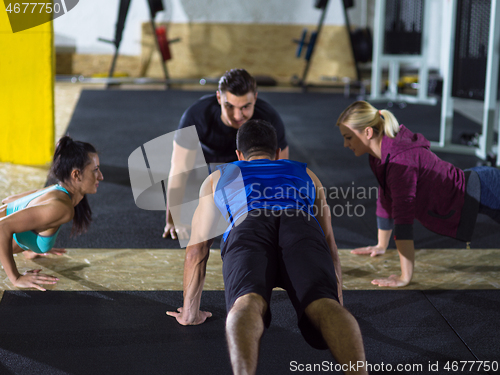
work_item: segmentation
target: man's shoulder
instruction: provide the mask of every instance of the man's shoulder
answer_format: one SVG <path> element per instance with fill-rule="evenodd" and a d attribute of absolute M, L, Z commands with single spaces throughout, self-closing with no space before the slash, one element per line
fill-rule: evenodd
<path fill-rule="evenodd" d="M 201 97 L 188 108 L 187 108 L 182 117 L 179 126 L 181 128 L 193 125 L 196 125 L 198 130 L 203 129 L 213 123 L 220 115 L 220 107 L 217 101 L 217 98 L 215 94 L 208 94 Z"/>
<path fill-rule="evenodd" d="M 281 122 L 281 119 L 277 110 L 269 103 L 263 99 L 257 98 L 255 105 L 254 113 L 253 118 L 263 120 L 269 121 L 274 126 L 276 126 L 277 122 Z"/>
<path fill-rule="evenodd" d="M 229 163 L 237 167 L 261 168 L 266 167 L 274 168 L 278 167 L 285 168 L 297 168 L 303 170 L 308 170 L 306 163 L 301 162 L 293 160 L 285 159 L 272 160 L 268 159 L 257 159 L 249 161 L 237 161 Z"/>
<path fill-rule="evenodd" d="M 199 110 L 202 108 L 208 108 L 212 106 L 216 106 L 217 108 L 218 104 L 216 94 L 206 94 L 201 97 L 188 108 L 188 111 L 195 110 Z"/>
<path fill-rule="evenodd" d="M 258 97 L 256 100 L 255 105 L 256 108 L 259 108 L 265 110 L 269 110 L 274 112 L 276 111 L 272 105 L 268 102 L 265 100 Z"/>

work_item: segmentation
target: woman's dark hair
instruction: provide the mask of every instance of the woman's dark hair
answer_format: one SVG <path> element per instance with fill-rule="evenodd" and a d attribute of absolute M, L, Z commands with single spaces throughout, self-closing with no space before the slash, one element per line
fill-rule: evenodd
<path fill-rule="evenodd" d="M 72 170 L 76 169 L 83 173 L 84 169 L 91 161 L 88 153 L 97 153 L 96 149 L 90 144 L 85 142 L 75 141 L 70 136 L 63 136 L 57 143 L 50 172 L 52 176 L 61 182 L 67 182 L 70 178 Z M 91 217 L 92 213 L 86 196 L 85 195 L 75 208 L 71 236 L 84 233 L 88 228 L 92 219 Z"/>
<path fill-rule="evenodd" d="M 260 154 L 265 154 L 273 157 L 275 154 L 278 147 L 277 137 L 275 128 L 268 122 L 263 120 L 249 120 L 240 127 L 238 131 L 236 141 L 238 150 L 243 153 L 246 160 L 253 155 Z"/>
<path fill-rule="evenodd" d="M 241 96 L 245 95 L 250 92 L 255 93 L 257 92 L 257 85 L 256 81 L 246 70 L 242 69 L 231 69 L 222 76 L 219 81 L 218 89 L 220 93 L 229 92 L 236 96 Z"/>

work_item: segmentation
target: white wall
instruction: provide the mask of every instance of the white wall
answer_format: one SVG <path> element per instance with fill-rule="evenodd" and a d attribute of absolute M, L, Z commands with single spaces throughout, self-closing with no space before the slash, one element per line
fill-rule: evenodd
<path fill-rule="evenodd" d="M 99 37 L 111 40 L 114 40 L 115 26 L 117 19 L 119 0 L 80 0 L 76 7 L 66 14 L 54 20 L 54 30 L 55 34 L 63 38 L 69 38 L 75 41 L 77 53 L 86 54 L 112 54 L 114 51 L 114 45 L 97 41 Z M 138 55 L 140 53 L 141 23 L 148 20 L 148 12 L 146 0 L 132 0 L 127 18 L 120 48 L 120 52 L 124 54 Z"/>
<path fill-rule="evenodd" d="M 314 0 L 255 0 L 242 2 L 231 0 L 163 0 L 167 10 L 157 14 L 156 20 L 183 23 L 191 22 L 232 23 L 316 24 L 319 20 L 321 12 L 313 6 Z M 97 41 L 99 37 L 110 39 L 114 39 L 115 27 L 118 12 L 119 0 L 80 0 L 76 7 L 65 15 L 54 20 L 54 31 L 62 38 L 69 38 L 75 41 L 77 53 L 87 53 L 104 54 L 113 53 L 113 46 Z M 120 50 L 124 54 L 136 55 L 140 54 L 141 23 L 149 21 L 149 12 L 146 0 L 132 0 L 126 22 Z M 344 24 L 340 0 L 331 0 L 328 7 L 325 24 Z"/>
<path fill-rule="evenodd" d="M 314 7 L 314 0 L 256 0 L 246 1 L 224 0 L 206 0 L 202 2 L 199 0 L 165 0 L 166 7 L 174 9 L 171 20 L 177 22 L 243 23 L 292 24 L 313 24 L 318 22 L 320 15 L 320 10 Z M 343 16 L 340 0 L 333 0 L 329 2 L 327 13 L 325 20 L 325 24 L 343 24 Z M 203 8 L 200 4 L 204 4 Z"/>
<path fill-rule="evenodd" d="M 196 22 L 225 23 L 317 24 L 322 12 L 314 7 L 314 0 L 254 0 L 246 1 L 224 0 L 163 0 L 167 11 L 158 13 L 156 20 L 180 23 Z M 118 12 L 119 0 L 80 0 L 77 6 L 65 15 L 54 20 L 54 29 L 58 40 L 74 41 L 77 53 L 86 54 L 110 54 L 114 52 L 114 45 L 98 42 L 98 38 L 114 39 L 115 27 Z M 149 12 L 146 0 L 132 0 L 126 22 L 120 49 L 120 54 L 140 55 L 141 23 L 149 21 Z M 430 57 L 430 66 L 438 69 L 440 62 L 440 45 L 442 6 L 442 0 L 428 0 L 433 8 L 431 24 Z M 358 25 L 366 19 L 369 26 L 373 25 L 374 0 L 355 0 L 355 7 L 349 10 L 349 15 L 352 25 Z M 341 0 L 330 0 L 325 19 L 325 25 L 344 25 L 344 18 Z M 368 15 L 364 17 L 361 13 L 362 9 L 367 11 Z"/>

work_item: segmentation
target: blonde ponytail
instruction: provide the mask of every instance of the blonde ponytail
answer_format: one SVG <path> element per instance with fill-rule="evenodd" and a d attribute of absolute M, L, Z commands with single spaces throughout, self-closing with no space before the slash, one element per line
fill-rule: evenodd
<path fill-rule="evenodd" d="M 344 125 L 362 132 L 366 127 L 372 127 L 377 134 L 384 134 L 393 139 L 399 131 L 399 124 L 395 116 L 389 110 L 378 110 L 369 103 L 364 101 L 356 101 L 346 108 L 339 117 L 336 124 L 337 126 Z"/>
<path fill-rule="evenodd" d="M 388 136 L 388 137 L 393 138 L 396 136 L 399 131 L 399 124 L 395 116 L 389 111 L 385 109 L 379 111 L 380 116 L 383 122 L 383 133 Z"/>

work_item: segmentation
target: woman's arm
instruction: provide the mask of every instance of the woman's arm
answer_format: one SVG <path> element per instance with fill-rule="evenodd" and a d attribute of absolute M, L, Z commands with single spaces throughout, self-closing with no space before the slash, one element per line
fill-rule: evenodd
<path fill-rule="evenodd" d="M 414 262 L 415 254 L 413 236 L 413 223 L 415 218 L 416 206 L 416 200 L 418 177 L 418 163 L 414 160 L 402 160 L 394 159 L 388 167 L 386 180 L 388 188 L 390 189 L 390 200 L 392 203 L 391 212 L 391 216 L 394 220 L 394 237 L 400 258 L 401 270 L 401 275 L 392 275 L 387 278 L 373 280 L 372 284 L 381 286 L 400 287 L 408 285 L 411 281 L 414 269 Z"/>
<path fill-rule="evenodd" d="M 17 287 L 33 287 L 42 290 L 46 290 L 38 284 L 53 284 L 57 279 L 53 277 L 41 274 L 36 271 L 30 272 L 26 275 L 21 275 L 16 266 L 13 256 L 13 249 L 12 244 L 13 238 L 13 234 L 33 230 L 37 232 L 41 232 L 51 228 L 55 228 L 71 220 L 73 215 L 73 207 L 59 200 L 51 200 L 46 203 L 26 208 L 15 213 L 0 219 L 0 261 L 10 281 Z"/>
<path fill-rule="evenodd" d="M 2 204 L 7 204 L 12 202 L 18 199 L 28 195 L 34 193 L 39 190 L 30 190 L 32 191 L 25 192 L 10 196 L 2 200 Z"/>
<path fill-rule="evenodd" d="M 373 257 L 384 254 L 387 249 L 389 245 L 390 238 L 393 230 L 385 230 L 378 228 L 378 244 L 375 246 L 369 246 L 355 249 L 350 252 L 358 255 L 369 255 Z"/>
<path fill-rule="evenodd" d="M 381 286 L 394 287 L 400 287 L 405 286 L 409 284 L 412 278 L 414 267 L 415 256 L 414 245 L 414 240 L 395 240 L 400 258 L 401 272 L 400 276 L 396 275 L 392 275 L 387 278 L 377 279 L 373 280 L 372 284 Z"/>

